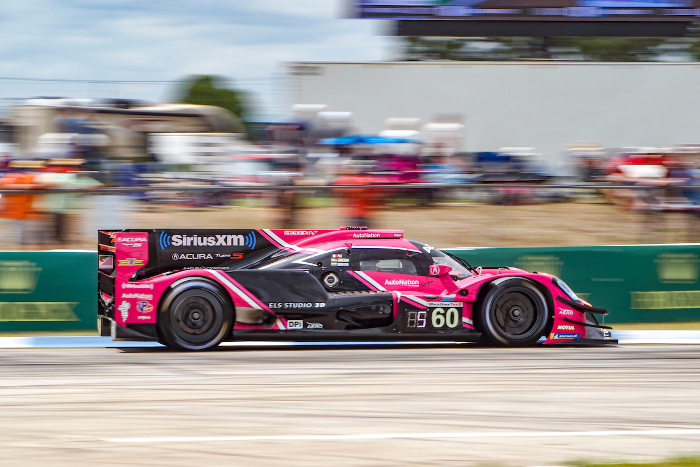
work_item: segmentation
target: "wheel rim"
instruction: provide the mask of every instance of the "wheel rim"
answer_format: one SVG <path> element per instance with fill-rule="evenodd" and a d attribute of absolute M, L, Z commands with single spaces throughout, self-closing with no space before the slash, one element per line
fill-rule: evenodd
<path fill-rule="evenodd" d="M 519 288 L 507 290 L 495 297 L 491 310 L 492 320 L 497 332 L 510 341 L 517 341 L 530 338 L 537 332 L 544 317 L 544 307 L 539 296 L 526 288 Z"/>
<path fill-rule="evenodd" d="M 171 317 L 173 332 L 178 339 L 188 344 L 204 344 L 217 337 L 222 328 L 223 318 L 223 311 L 220 303 L 211 300 L 207 297 L 200 295 L 191 295 L 184 298 L 175 304 Z"/>

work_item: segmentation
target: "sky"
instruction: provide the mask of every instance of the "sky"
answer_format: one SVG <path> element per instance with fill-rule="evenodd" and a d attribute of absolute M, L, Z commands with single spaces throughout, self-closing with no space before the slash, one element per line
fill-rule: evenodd
<path fill-rule="evenodd" d="M 380 34 L 389 26 L 383 21 L 344 18 L 347 5 L 345 0 L 205 0 L 190 1 L 169 0 L 22 0 L 0 2 L 0 106 L 30 97 L 44 96 L 89 98 L 110 97 L 145 99 L 151 101 L 171 101 L 176 94 L 176 84 L 162 82 L 179 80 L 193 74 L 221 75 L 232 80 L 233 87 L 251 92 L 260 113 L 279 113 L 275 76 L 281 72 L 283 63 L 297 61 L 371 61 L 392 59 L 394 39 Z M 132 81 L 118 83 L 101 81 Z"/>

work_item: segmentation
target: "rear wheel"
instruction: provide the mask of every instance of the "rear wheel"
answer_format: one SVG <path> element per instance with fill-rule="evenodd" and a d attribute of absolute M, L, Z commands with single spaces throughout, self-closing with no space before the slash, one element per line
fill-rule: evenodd
<path fill-rule="evenodd" d="M 489 343 L 500 346 L 515 346 L 519 347 L 533 345 L 545 334 L 548 323 L 548 307 L 546 298 L 532 281 L 520 278 L 509 278 L 492 284 L 477 311 L 478 323 L 484 339 Z"/>
<path fill-rule="evenodd" d="M 233 320 L 233 310 L 221 292 L 216 286 L 207 282 L 194 282 L 177 285 L 165 298 L 157 319 L 157 327 L 159 339 L 169 347 L 181 350 L 206 350 L 216 347 L 228 334 L 231 328 Z"/>

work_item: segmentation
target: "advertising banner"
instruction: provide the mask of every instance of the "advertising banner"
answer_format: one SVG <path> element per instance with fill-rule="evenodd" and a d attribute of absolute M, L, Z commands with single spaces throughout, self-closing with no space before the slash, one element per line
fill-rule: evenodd
<path fill-rule="evenodd" d="M 513 266 L 528 270 L 554 274 L 569 284 L 578 295 L 598 307 L 606 308 L 611 314 L 604 319 L 609 323 L 700 321 L 700 244 L 675 245 L 606 246 L 590 247 L 510 248 L 457 249 L 445 250 L 466 260 L 474 266 Z M 43 332 L 96 330 L 98 253 L 86 251 L 49 251 L 45 252 L 0 252 L 0 332 Z"/>
<path fill-rule="evenodd" d="M 607 323 L 700 321 L 700 285 L 698 281 L 700 266 L 700 244 L 680 244 L 676 245 L 649 245 L 582 247 L 455 249 L 448 251 L 466 260 L 474 266 L 513 266 L 529 271 L 546 272 L 560 277 L 581 297 L 595 306 L 607 309 L 611 315 L 604 317 Z"/>
<path fill-rule="evenodd" d="M 0 332 L 43 332 L 90 330 L 96 330 L 96 302 L 97 280 L 96 274 L 97 258 L 96 253 L 87 251 L 57 251 L 53 252 L 0 252 Z"/>

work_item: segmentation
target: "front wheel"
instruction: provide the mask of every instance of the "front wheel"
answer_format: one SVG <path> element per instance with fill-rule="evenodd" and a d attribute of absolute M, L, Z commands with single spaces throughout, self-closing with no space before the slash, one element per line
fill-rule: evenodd
<path fill-rule="evenodd" d="M 520 347 L 533 345 L 545 334 L 548 323 L 548 307 L 546 298 L 532 281 L 520 278 L 509 278 L 492 284 L 477 311 L 477 318 L 483 338 L 489 343 L 500 346 L 507 346 Z"/>
<path fill-rule="evenodd" d="M 165 298 L 157 319 L 158 336 L 167 346 L 181 350 L 207 350 L 215 347 L 224 339 L 231 329 L 233 318 L 233 312 L 230 306 L 216 287 L 205 284 L 188 284 L 183 287 L 176 287 Z"/>

